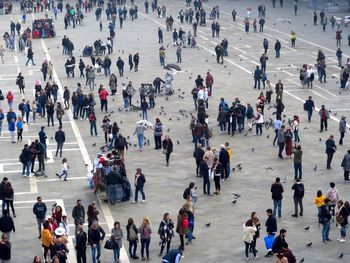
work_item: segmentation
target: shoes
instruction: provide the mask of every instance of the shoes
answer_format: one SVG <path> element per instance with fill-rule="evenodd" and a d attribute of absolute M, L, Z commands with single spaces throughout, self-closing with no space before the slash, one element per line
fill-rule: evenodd
<path fill-rule="evenodd" d="M 343 243 L 347 241 L 346 240 L 341 238 L 342 239 L 338 240 L 339 243 Z"/>
<path fill-rule="evenodd" d="M 136 256 L 131 257 L 134 259 L 139 259 L 139 257 L 135 255 Z"/>
<path fill-rule="evenodd" d="M 54 174 L 58 177 L 59 177 L 59 174 L 57 173 Z"/>
<path fill-rule="evenodd" d="M 14 214 L 13 217 L 16 218 L 16 214 Z M 345 240 L 344 239 L 344 241 L 345 241 Z"/>
<path fill-rule="evenodd" d="M 133 200 L 132 203 L 136 203 L 137 202 Z"/>
<path fill-rule="evenodd" d="M 301 213 L 298 215 L 303 216 L 303 214 Z"/>
<path fill-rule="evenodd" d="M 298 217 L 298 215 L 297 214 L 293 214 L 292 217 Z"/>
<path fill-rule="evenodd" d="M 332 240 L 328 238 L 328 239 L 325 240 L 329 242 L 331 241 L 332 241 Z"/>
<path fill-rule="evenodd" d="M 142 203 L 145 203 L 145 200 L 142 200 Z"/>

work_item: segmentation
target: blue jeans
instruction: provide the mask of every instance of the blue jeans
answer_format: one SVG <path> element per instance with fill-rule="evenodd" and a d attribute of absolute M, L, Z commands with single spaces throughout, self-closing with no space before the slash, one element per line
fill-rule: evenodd
<path fill-rule="evenodd" d="M 142 200 L 145 200 L 145 194 L 142 186 L 140 189 L 139 187 L 135 187 L 135 192 L 134 201 L 137 202 L 138 200 L 138 194 L 140 191 L 142 198 Z"/>
<path fill-rule="evenodd" d="M 142 113 L 143 119 L 148 120 L 147 110 L 143 110 Z"/>
<path fill-rule="evenodd" d="M 323 241 L 327 241 L 325 240 L 329 239 L 330 223 L 330 221 L 328 221 L 324 223 L 323 226 L 322 233 L 322 237 Z"/>
<path fill-rule="evenodd" d="M 144 251 L 146 248 L 146 255 L 148 259 L 149 257 L 149 250 L 150 240 L 152 239 L 148 238 L 150 239 L 141 239 L 141 257 L 144 258 Z"/>
<path fill-rule="evenodd" d="M 73 105 L 73 117 L 77 117 L 78 115 L 78 110 L 79 106 L 77 105 Z"/>
<path fill-rule="evenodd" d="M 311 110 L 309 110 L 307 111 L 308 115 L 308 120 L 310 123 L 312 115 L 313 111 Z"/>
<path fill-rule="evenodd" d="M 165 58 L 164 57 L 160 57 L 160 64 L 161 66 L 165 66 Z"/>
<path fill-rule="evenodd" d="M 300 163 L 294 163 L 294 169 L 295 175 L 295 179 L 300 178 L 298 179 L 302 179 L 302 164 Z"/>
<path fill-rule="evenodd" d="M 344 238 L 346 237 L 346 231 L 347 225 L 343 226 L 341 226 L 340 233 L 341 237 Z"/>
<path fill-rule="evenodd" d="M 25 175 L 25 169 L 26 171 L 26 175 L 29 176 L 30 174 L 31 161 L 25 161 L 27 162 L 23 163 L 22 171 L 22 175 Z"/>
<path fill-rule="evenodd" d="M 274 206 L 273 212 L 273 216 L 276 217 L 276 210 L 278 210 L 278 216 L 281 217 L 281 216 L 282 200 L 273 200 Z"/>
<path fill-rule="evenodd" d="M 123 99 L 124 103 L 124 108 L 128 108 L 129 104 L 129 102 L 128 98 L 125 98 Z"/>
<path fill-rule="evenodd" d="M 112 205 L 116 204 L 117 200 L 117 191 L 118 187 L 115 183 L 114 185 L 108 185 L 107 188 L 107 195 L 109 204 L 113 204 Z"/>
<path fill-rule="evenodd" d="M 138 144 L 140 149 L 143 149 L 144 143 L 144 134 L 137 134 Z"/>
<path fill-rule="evenodd" d="M 63 177 L 64 175 L 64 180 L 66 180 L 68 175 L 68 172 L 65 170 L 63 170 L 61 174 L 59 176 L 60 180 L 62 176 Z"/>
<path fill-rule="evenodd" d="M 96 121 L 90 121 L 90 134 L 93 135 L 93 129 L 95 133 L 96 136 L 97 134 Z"/>
<path fill-rule="evenodd" d="M 98 262 L 96 260 L 96 251 L 97 253 L 97 259 L 99 259 L 101 254 L 101 246 L 100 244 L 96 244 L 96 247 L 92 246 L 91 247 L 92 262 L 94 263 Z"/>
<path fill-rule="evenodd" d="M 118 258 L 119 260 L 120 254 L 120 250 L 119 246 L 118 246 L 114 248 L 113 251 L 114 257 L 114 261 L 117 262 Z M 117 245 L 116 242 L 115 244 Z"/>

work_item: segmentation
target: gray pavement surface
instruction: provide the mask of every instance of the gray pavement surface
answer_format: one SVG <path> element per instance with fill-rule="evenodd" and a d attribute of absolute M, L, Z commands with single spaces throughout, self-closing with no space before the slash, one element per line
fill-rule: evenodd
<path fill-rule="evenodd" d="M 325 141 L 331 133 L 339 140 L 338 122 L 341 115 L 349 116 L 349 91 L 339 91 L 335 33 L 329 25 L 324 33 L 320 25 L 313 26 L 312 10 L 307 10 L 305 1 L 299 1 L 299 11 L 297 17 L 293 15 L 292 1 L 286 1 L 284 8 L 272 8 L 271 1 L 209 1 L 203 5 L 208 14 L 212 6 L 219 5 L 221 12 L 219 22 L 221 26 L 220 38 L 211 38 L 210 22 L 204 27 L 199 27 L 197 41 L 199 49 L 183 48 L 181 67 L 183 71 L 174 75 L 174 93 L 167 102 L 164 97 L 156 97 L 156 108 L 148 112 L 148 119 L 153 121 L 160 116 L 164 130 L 170 129 L 169 134 L 175 144 L 169 167 L 165 167 L 165 156 L 153 149 L 153 131 L 146 131 L 145 136 L 152 142 L 142 153 L 132 146 L 126 154 L 126 166 L 129 179 L 133 181 L 135 168 L 141 167 L 147 178 L 145 189 L 147 203 L 133 204 L 129 201 L 109 207 L 106 203 L 99 203 L 101 225 L 108 234 L 114 221 L 120 221 L 124 232 L 128 217 L 133 217 L 138 226 L 145 215 L 151 217 L 153 232 L 151 243 L 151 262 L 160 262 L 157 229 L 164 212 L 170 212 L 175 222 L 178 211 L 184 202 L 181 194 L 192 180 L 198 185 L 199 200 L 195 212 L 195 241 L 185 249 L 183 262 L 245 262 L 242 225 L 249 218 L 252 211 L 256 211 L 261 222 L 266 222 L 265 209 L 272 207 L 270 187 L 276 176 L 287 177 L 283 202 L 282 218 L 278 220 L 278 228 L 286 228 L 288 232 L 286 240 L 299 261 L 303 257 L 306 262 L 350 262 L 349 240 L 341 245 L 335 241 L 325 245 L 321 241 L 321 231 L 317 222 L 317 210 L 314 204 L 314 198 L 318 189 L 327 192 L 329 181 L 335 181 L 342 200 L 349 200 L 349 184 L 344 184 L 340 163 L 350 141 L 346 134 L 344 146 L 339 146 L 334 158 L 332 171 L 326 170 Z M 77 199 L 82 199 L 85 206 L 97 199 L 93 191 L 88 188 L 86 164 L 90 164 L 98 150 L 104 143 L 102 130 L 98 127 L 99 137 L 90 137 L 88 120 L 72 120 L 71 111 L 63 117 L 63 129 L 67 136 L 63 156 L 68 158 L 71 168 L 69 182 L 56 180 L 55 173 L 60 170 L 60 160 L 52 159 L 46 162 L 47 178 L 22 178 L 18 157 L 24 143 L 35 140 L 41 125 L 46 126 L 46 119 L 38 118 L 37 122 L 25 125 L 23 142 L 14 145 L 10 143 L 7 125 L 3 124 L 3 133 L 0 139 L 0 177 L 7 176 L 15 188 L 16 233 L 12 239 L 13 251 L 12 262 L 30 262 L 35 255 L 42 255 L 41 242 L 37 238 L 36 220 L 31 210 L 37 196 L 41 195 L 49 208 L 55 201 L 63 205 L 71 223 L 71 211 Z M 280 78 L 285 85 L 284 98 L 286 120 L 297 114 L 301 120 L 300 135 L 303 152 L 303 182 L 306 188 L 303 217 L 291 218 L 294 207 L 291 188 L 294 176 L 292 159 L 277 159 L 277 147 L 272 147 L 273 129 L 263 130 L 263 136 L 255 136 L 253 131 L 246 136 L 239 134 L 231 137 L 219 132 L 216 121 L 218 104 L 221 96 L 231 103 L 235 97 L 255 105 L 259 93 L 253 86 L 252 73 L 262 53 L 262 38 L 268 38 L 270 45 L 267 75 L 274 84 Z M 9 90 L 15 91 L 15 109 L 22 98 L 33 99 L 34 81 L 39 80 L 43 83 L 39 65 L 47 58 L 54 63 L 55 77 L 61 87 L 68 86 L 72 93 L 78 82 L 85 84 L 85 79 L 66 78 L 64 66 L 67 56 L 62 56 L 61 39 L 66 34 L 73 42 L 75 47 L 74 54 L 77 60 L 81 59 L 83 47 L 99 38 L 105 41 L 108 35 L 106 16 L 102 16 L 104 29 L 101 33 L 93 13 L 87 13 L 83 25 L 64 30 L 63 14 L 59 14 L 55 26 L 57 37 L 52 39 L 33 40 L 35 66 L 25 67 L 26 57 L 24 53 L 5 51 L 5 64 L 0 64 L 0 87 L 4 94 Z M 138 141 L 133 135 L 135 124 L 140 118 L 139 113 L 117 111 L 123 104 L 121 93 L 122 84 L 132 80 L 136 89 L 142 82 L 152 82 L 157 75 L 163 77 L 166 71 L 159 66 L 157 28 L 162 26 L 164 34 L 164 46 L 172 42 L 171 32 L 166 32 L 164 19 L 157 18 L 156 13 L 144 14 L 143 1 L 136 0 L 139 10 L 139 18 L 132 22 L 129 18 L 124 24 L 121 31 L 117 25 L 114 52 L 110 57 L 113 63 L 112 71 L 117 75 L 115 63 L 118 56 L 122 57 L 127 65 L 127 54 L 139 52 L 141 58 L 138 72 L 129 72 L 126 65 L 124 78 L 118 78 L 118 95 L 109 99 L 109 109 L 114 111 L 110 120 L 117 121 L 124 136 L 129 136 L 132 144 Z M 213 95 L 209 101 L 209 121 L 214 135 L 210 142 L 217 150 L 222 143 L 229 142 L 233 153 L 232 168 L 241 162 L 243 169 L 233 173 L 229 180 L 223 183 L 221 196 L 207 197 L 202 194 L 202 181 L 195 177 L 195 165 L 188 118 L 175 119 L 181 108 L 189 112 L 194 112 L 191 90 L 198 74 L 204 76 L 209 68 L 214 78 Z M 327 59 L 327 83 L 314 82 L 314 90 L 300 89 L 298 69 L 302 64 L 315 64 L 318 49 L 323 49 Z M 302 103 L 310 94 L 318 107 L 323 104 L 334 113 L 327 132 L 319 133 L 319 120 L 315 113 L 309 125 Z M 242 20 L 245 16 L 247 7 L 253 7 L 252 17 L 257 17 L 257 5 L 261 2 L 267 6 L 267 15 L 264 33 L 244 33 Z M 181 8 L 185 9 L 185 1 L 159 1 L 175 19 L 175 27 L 193 31 L 189 24 L 180 25 L 177 15 Z M 226 37 L 229 43 L 229 55 L 222 66 L 217 64 L 213 56 L 214 46 Z M 9 29 L 10 19 L 19 20 L 18 4 L 14 4 L 14 14 L 0 16 L 1 35 Z M 264 259 L 265 250 L 263 239 L 266 230 L 262 226 L 261 235 L 257 242 L 258 262 L 273 262 L 272 258 Z M 46 128 L 49 140 L 48 155 L 53 155 L 57 144 L 51 139 L 59 125 L 55 121 L 55 127 Z M 15 84 L 15 76 L 22 71 L 26 84 L 26 95 L 20 95 Z M 348 28 L 344 26 L 342 36 L 343 63 L 350 54 L 350 48 L 347 44 Z M 170 44 L 166 51 L 166 63 L 174 63 L 176 59 L 175 48 Z M 276 38 L 282 42 L 281 59 L 275 59 L 273 47 Z M 291 48 L 289 31 L 297 31 L 296 47 Z M 73 235 L 70 234 L 70 244 L 69 262 L 74 262 Z M 112 254 L 104 249 L 102 262 L 112 262 Z M 100 74 L 96 79 L 96 84 L 108 85 L 107 78 Z M 96 112 L 99 125 L 104 115 L 97 101 Z M 332 224 L 330 236 L 334 241 L 339 235 L 338 229 Z M 231 204 L 233 191 L 242 194 L 235 205 Z M 291 19 L 293 23 L 278 23 L 273 25 L 277 18 Z M 232 23 L 231 12 L 234 7 L 237 11 L 238 19 Z M 44 17 L 42 12 L 28 17 L 28 26 L 32 18 Z M 172 243 L 172 248 L 180 245 L 177 234 Z M 159 114 L 161 105 L 165 107 L 166 117 Z M 273 117 L 272 110 L 266 110 L 265 118 Z M 8 105 L 3 101 L 0 106 L 7 112 Z M 83 58 L 85 64 L 92 64 L 89 58 Z M 310 225 L 310 231 L 302 230 L 305 225 Z M 341 252 L 345 253 L 343 259 L 336 258 Z M 315 173 L 312 168 L 316 163 L 319 168 Z M 304 245 L 311 241 L 314 245 L 309 248 Z M 124 252 L 122 262 L 129 262 Z M 177 97 L 185 90 L 184 99 Z M 73 224 L 69 232 L 75 233 Z M 274 170 L 265 170 L 270 165 Z M 204 226 L 211 221 L 211 227 Z M 125 237 L 124 245 L 128 248 Z"/>

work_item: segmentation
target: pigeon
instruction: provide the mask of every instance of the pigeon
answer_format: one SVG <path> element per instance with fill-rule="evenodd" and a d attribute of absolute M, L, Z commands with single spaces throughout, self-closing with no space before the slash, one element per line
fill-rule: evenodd
<path fill-rule="evenodd" d="M 234 204 L 238 201 L 236 200 L 234 200 L 233 199 L 232 204 Z"/>
<path fill-rule="evenodd" d="M 177 139 L 177 143 L 179 146 L 180 143 Z"/>
<path fill-rule="evenodd" d="M 170 128 L 168 128 L 167 131 L 168 133 L 170 130 Z"/>
<path fill-rule="evenodd" d="M 169 121 L 173 120 L 171 119 L 173 118 L 169 118 Z"/>
<path fill-rule="evenodd" d="M 315 171 L 317 171 L 317 165 L 316 163 L 313 169 Z"/>
<path fill-rule="evenodd" d="M 234 193 L 232 193 L 236 199 L 240 197 L 241 195 L 237 193 L 232 192 Z"/>
<path fill-rule="evenodd" d="M 269 139 L 270 135 L 268 134 L 266 137 L 266 139 Z"/>
<path fill-rule="evenodd" d="M 305 127 L 302 129 L 307 130 L 308 130 L 308 127 Z"/>
<path fill-rule="evenodd" d="M 289 176 L 285 176 L 283 180 L 282 179 L 282 183 L 286 183 L 286 181 L 288 177 Z"/>
<path fill-rule="evenodd" d="M 251 151 L 254 152 L 256 150 L 253 148 L 251 148 Z"/>
<path fill-rule="evenodd" d="M 312 246 L 312 242 L 310 242 L 305 245 L 305 246 L 310 247 Z"/>
<path fill-rule="evenodd" d="M 132 145 L 135 147 L 138 145 L 136 144 Z"/>
<path fill-rule="evenodd" d="M 123 121 L 120 121 L 120 124 L 123 124 Z"/>
<path fill-rule="evenodd" d="M 235 167 L 231 169 L 233 170 L 232 171 L 234 172 L 235 171 Z"/>
<path fill-rule="evenodd" d="M 90 165 L 86 164 L 85 164 L 86 167 Z"/>
<path fill-rule="evenodd" d="M 320 139 L 319 137 L 319 141 L 322 141 L 321 137 Z"/>
<path fill-rule="evenodd" d="M 308 226 L 304 227 L 304 230 L 309 230 L 310 228 L 309 224 Z"/>
<path fill-rule="evenodd" d="M 226 65 L 223 67 L 226 68 L 228 66 Z"/>
<path fill-rule="evenodd" d="M 266 171 L 270 170 L 273 171 L 273 168 L 272 167 L 268 167 L 267 166 Z"/>
<path fill-rule="evenodd" d="M 302 258 L 299 262 L 299 263 L 303 263 L 304 262 L 304 258 Z"/>
<path fill-rule="evenodd" d="M 130 139 L 130 136 L 127 136 L 127 139 Z"/>
<path fill-rule="evenodd" d="M 244 136 L 248 136 L 248 133 L 245 133 Z"/>
<path fill-rule="evenodd" d="M 97 146 L 96 145 L 96 143 L 92 144 L 93 147 Z"/>
<path fill-rule="evenodd" d="M 205 224 L 206 227 L 210 227 L 211 225 L 210 221 L 209 223 Z"/>
<path fill-rule="evenodd" d="M 337 257 L 339 258 L 343 258 L 343 253 L 342 253 Z"/>

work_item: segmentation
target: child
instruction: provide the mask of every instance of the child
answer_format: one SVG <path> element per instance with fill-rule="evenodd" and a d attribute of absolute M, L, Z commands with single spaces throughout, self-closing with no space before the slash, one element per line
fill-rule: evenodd
<path fill-rule="evenodd" d="M 67 165 L 67 160 L 68 159 L 64 158 L 62 160 L 62 170 L 61 174 L 56 173 L 56 176 L 60 178 L 60 180 L 63 175 L 64 177 L 64 181 L 68 181 L 67 179 L 68 175 L 68 171 L 70 168 L 68 164 Z"/>
<path fill-rule="evenodd" d="M 16 125 L 17 129 L 17 141 L 22 141 L 23 137 L 22 138 L 23 126 L 23 122 L 21 117 L 19 117 L 18 116 Z"/>

